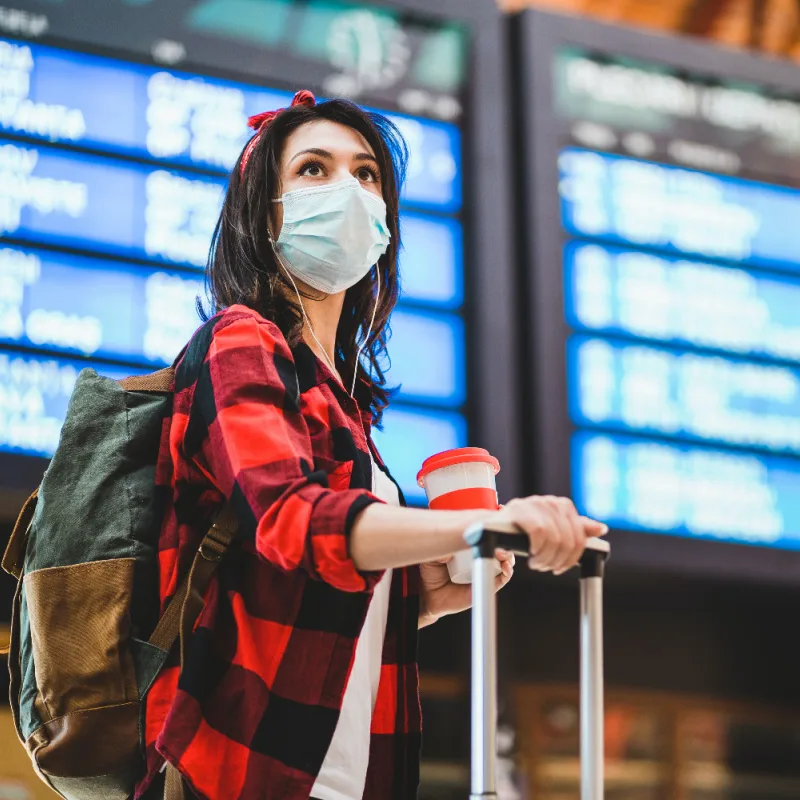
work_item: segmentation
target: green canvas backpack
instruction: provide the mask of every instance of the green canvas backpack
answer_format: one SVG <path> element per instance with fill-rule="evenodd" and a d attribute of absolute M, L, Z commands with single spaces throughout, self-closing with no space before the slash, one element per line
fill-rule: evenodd
<path fill-rule="evenodd" d="M 40 486 L 23 507 L 2 560 L 2 567 L 17 578 L 9 651 L 10 703 L 18 735 L 28 751 L 38 776 L 67 800 L 128 800 L 143 771 L 144 698 L 177 639 L 183 644 L 202 608 L 203 597 L 214 570 L 235 537 L 235 518 L 226 506 L 205 537 L 173 600 L 159 619 L 158 539 L 166 501 L 155 488 L 155 471 L 163 423 L 171 415 L 174 369 L 116 382 L 88 369 L 81 372 L 72 396 L 58 446 Z M 167 794 L 175 797 L 176 771 L 169 769 Z"/>

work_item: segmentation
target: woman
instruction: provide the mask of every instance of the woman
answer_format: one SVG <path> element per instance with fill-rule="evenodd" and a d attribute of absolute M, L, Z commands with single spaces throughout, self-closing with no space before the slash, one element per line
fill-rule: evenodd
<path fill-rule="evenodd" d="M 176 662 L 161 674 L 148 695 L 146 725 L 148 774 L 137 794 L 157 797 L 179 772 L 191 792 L 206 799 L 331 800 L 415 798 L 421 729 L 416 656 L 416 629 L 470 606 L 470 588 L 450 583 L 445 562 L 463 546 L 462 531 L 475 520 L 513 521 L 529 534 L 535 569 L 563 571 L 577 562 L 588 536 L 600 534 L 603 526 L 578 516 L 569 500 L 550 498 L 515 499 L 499 511 L 449 512 L 400 508 L 400 494 L 370 440 L 370 427 L 379 422 L 388 397 L 380 364 L 389 316 L 397 298 L 398 194 L 406 159 L 401 137 L 388 121 L 340 100 L 316 105 L 310 92 L 299 92 L 290 108 L 251 119 L 256 131 L 232 174 L 206 276 L 217 313 L 196 334 L 177 367 L 173 419 L 165 428 L 159 480 L 173 495 L 160 540 L 161 602 L 170 599 L 212 517 L 229 500 L 239 521 L 238 543 L 221 564 L 187 649 L 183 669 Z M 500 589 L 512 576 L 513 556 L 501 553 Z"/>

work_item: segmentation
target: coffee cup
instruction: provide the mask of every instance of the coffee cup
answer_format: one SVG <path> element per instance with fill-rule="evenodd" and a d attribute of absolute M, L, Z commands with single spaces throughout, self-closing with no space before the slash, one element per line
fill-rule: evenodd
<path fill-rule="evenodd" d="M 465 447 L 441 452 L 425 460 L 417 477 L 418 484 L 425 490 L 430 509 L 436 510 L 499 509 L 495 476 L 500 469 L 499 462 L 483 448 Z M 462 584 L 471 583 L 473 555 L 469 549 L 456 553 L 447 564 L 451 582 Z M 496 561 L 496 574 L 501 574 L 500 564 Z"/>

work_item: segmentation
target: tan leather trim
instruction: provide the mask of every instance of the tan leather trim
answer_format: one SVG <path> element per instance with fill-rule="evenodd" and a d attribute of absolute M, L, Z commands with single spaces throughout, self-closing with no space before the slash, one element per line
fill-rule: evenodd
<path fill-rule="evenodd" d="M 37 488 L 23 505 L 13 529 L 2 559 L 2 568 L 8 573 L 19 578 L 22 572 L 28 536 L 31 523 L 37 506 L 39 489 Z"/>
<path fill-rule="evenodd" d="M 134 664 L 128 645 L 130 634 L 130 606 L 135 558 L 124 558 L 37 570 L 23 577 L 30 622 L 32 648 L 37 684 L 45 711 L 43 721 L 59 718 L 72 712 L 139 700 Z"/>
<path fill-rule="evenodd" d="M 147 375 L 129 377 L 120 381 L 120 385 L 124 390 L 129 391 L 164 393 L 170 393 L 174 379 L 175 369 L 169 367 Z"/>
<path fill-rule="evenodd" d="M 80 711 L 50 721 L 32 733 L 25 744 L 42 772 L 60 777 L 88 777 L 128 770 L 138 756 L 138 727 L 139 705 L 136 701 L 119 705 Z"/>
<path fill-rule="evenodd" d="M 49 785 L 47 778 L 39 767 L 37 759 L 37 754 L 42 748 L 46 746 L 48 742 L 44 734 L 37 736 L 36 730 L 29 738 L 27 743 L 23 742 L 28 749 L 32 764 L 33 770 L 42 782 Z"/>

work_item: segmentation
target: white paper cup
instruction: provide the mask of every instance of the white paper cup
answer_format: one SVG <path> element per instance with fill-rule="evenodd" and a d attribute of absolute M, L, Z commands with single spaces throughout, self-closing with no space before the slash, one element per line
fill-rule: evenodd
<path fill-rule="evenodd" d="M 482 448 L 460 448 L 443 452 L 426 459 L 417 477 L 418 484 L 424 488 L 430 508 L 436 510 L 459 510 L 483 508 L 496 510 L 498 506 L 495 476 L 499 469 L 499 461 Z M 456 554 L 447 565 L 453 583 L 466 584 L 471 583 L 473 555 L 469 549 Z M 500 564 L 496 561 L 496 575 L 501 573 Z"/>

